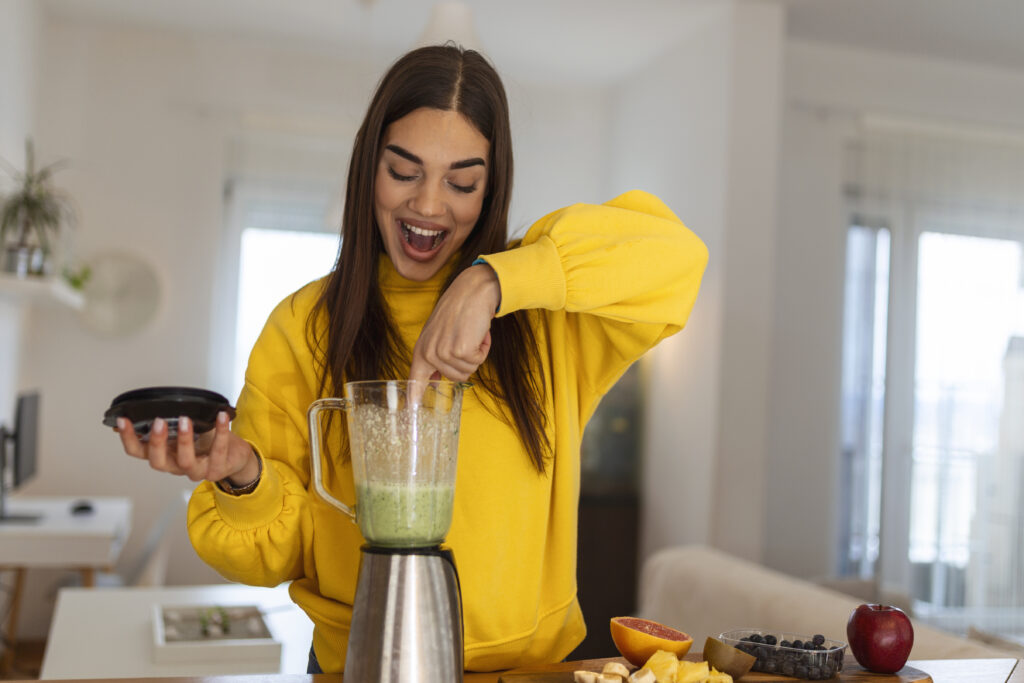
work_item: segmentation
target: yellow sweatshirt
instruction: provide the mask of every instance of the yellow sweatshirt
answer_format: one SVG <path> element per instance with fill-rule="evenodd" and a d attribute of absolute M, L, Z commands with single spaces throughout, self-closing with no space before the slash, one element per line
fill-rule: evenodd
<path fill-rule="evenodd" d="M 545 413 L 554 454 L 544 475 L 537 473 L 512 429 L 486 409 L 481 389 L 464 395 L 452 526 L 446 544 L 453 550 L 460 575 L 464 610 L 466 668 L 480 672 L 562 660 L 583 640 L 585 629 L 576 594 L 577 517 L 582 433 L 599 400 L 628 367 L 656 343 L 682 328 L 693 306 L 707 259 L 707 249 L 656 196 L 632 191 L 604 205 L 574 205 L 552 213 L 533 225 L 518 247 L 484 257 L 496 272 L 502 289 L 499 315 L 530 308 L 547 389 Z M 314 648 L 324 671 L 339 672 L 343 669 L 362 538 L 356 525 L 316 495 L 311 485 L 306 410 L 317 397 L 317 380 L 304 328 L 323 281 L 309 284 L 275 308 L 252 352 L 232 431 L 251 442 L 264 461 L 263 477 L 253 493 L 235 498 L 206 481 L 196 489 L 189 506 L 188 529 L 197 554 L 230 580 L 270 587 L 291 580 L 290 595 L 314 621 Z M 444 273 L 427 282 L 405 281 L 383 257 L 378 271 L 383 293 L 406 345 L 411 349 L 439 294 Z M 349 464 L 327 467 L 324 484 L 333 495 L 351 505 L 356 501 Z"/>

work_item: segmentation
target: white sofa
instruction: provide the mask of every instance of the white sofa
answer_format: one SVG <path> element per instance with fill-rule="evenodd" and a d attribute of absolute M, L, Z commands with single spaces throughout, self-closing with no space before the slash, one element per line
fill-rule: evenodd
<path fill-rule="evenodd" d="M 756 628 L 812 635 L 820 633 L 833 640 L 846 641 L 846 624 L 850 614 L 863 600 L 792 577 L 708 547 L 695 545 L 667 548 L 652 555 L 642 566 L 639 594 L 639 612 L 642 616 L 682 630 L 694 637 L 694 651 L 702 649 L 705 638 L 733 629 Z M 1022 657 L 1021 652 L 997 648 L 973 639 L 958 637 L 912 620 L 916 634 L 911 659 L 989 658 Z"/>

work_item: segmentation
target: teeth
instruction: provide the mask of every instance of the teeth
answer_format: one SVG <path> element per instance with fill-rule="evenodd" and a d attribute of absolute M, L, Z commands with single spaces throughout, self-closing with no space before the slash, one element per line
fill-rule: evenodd
<path fill-rule="evenodd" d="M 404 223 L 402 223 L 403 228 L 418 235 L 432 237 L 436 237 L 443 234 L 444 231 L 440 230 L 428 230 Z"/>

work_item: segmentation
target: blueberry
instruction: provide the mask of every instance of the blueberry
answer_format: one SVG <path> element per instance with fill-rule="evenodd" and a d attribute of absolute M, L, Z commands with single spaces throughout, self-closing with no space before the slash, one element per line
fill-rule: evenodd
<path fill-rule="evenodd" d="M 822 673 L 820 668 L 816 666 L 813 666 L 808 669 L 808 673 L 809 677 L 813 680 L 819 680 L 821 677 L 821 673 Z"/>
<path fill-rule="evenodd" d="M 756 643 L 760 643 L 764 642 L 764 640 L 762 636 L 758 634 L 751 634 L 750 638 L 749 636 L 750 641 Z"/>
<path fill-rule="evenodd" d="M 794 664 L 790 661 L 785 661 L 781 667 L 781 673 L 786 676 L 791 676 L 794 674 L 795 668 Z"/>
<path fill-rule="evenodd" d="M 825 637 L 821 634 L 814 634 L 812 641 L 815 645 L 819 646 L 823 645 L 825 641 Z"/>
<path fill-rule="evenodd" d="M 770 645 L 776 645 L 777 641 L 776 637 L 773 635 L 766 635 L 764 638 L 764 642 Z"/>
<path fill-rule="evenodd" d="M 792 643 L 790 641 L 786 640 L 782 640 L 779 644 L 781 647 L 788 648 L 792 647 Z"/>
<path fill-rule="evenodd" d="M 768 661 L 764 662 L 760 670 L 767 673 L 774 673 L 778 667 L 777 663 L 773 659 Z"/>
<path fill-rule="evenodd" d="M 798 639 L 797 639 L 792 642 L 792 647 L 798 649 L 802 649 L 804 644 L 802 640 Z"/>
<path fill-rule="evenodd" d="M 808 669 L 805 665 L 801 664 L 796 667 L 794 673 L 795 676 L 800 678 L 804 678 L 804 679 L 808 678 Z"/>

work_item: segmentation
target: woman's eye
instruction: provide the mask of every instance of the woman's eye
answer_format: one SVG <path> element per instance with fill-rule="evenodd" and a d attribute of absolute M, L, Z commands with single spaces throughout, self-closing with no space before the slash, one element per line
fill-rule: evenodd
<path fill-rule="evenodd" d="M 476 184 L 466 186 L 453 183 L 449 183 L 452 188 L 459 192 L 468 194 L 476 190 Z"/>
<path fill-rule="evenodd" d="M 391 177 L 398 181 L 410 181 L 415 179 L 415 176 L 409 176 L 400 174 L 391 167 L 389 166 L 387 170 Z"/>

